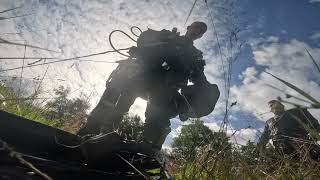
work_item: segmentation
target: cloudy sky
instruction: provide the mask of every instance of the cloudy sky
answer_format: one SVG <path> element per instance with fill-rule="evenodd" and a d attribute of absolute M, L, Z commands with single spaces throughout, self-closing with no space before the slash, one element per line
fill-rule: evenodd
<path fill-rule="evenodd" d="M 209 29 L 202 39 L 196 41 L 195 45 L 204 52 L 204 56 L 207 63 L 205 72 L 210 82 L 217 84 L 222 93 L 214 112 L 202 120 L 213 130 L 219 130 L 224 116 L 226 98 L 231 102 L 237 102 L 236 106 L 229 107 L 228 124 L 227 130 L 232 137 L 232 141 L 241 144 L 245 144 L 247 140 L 256 141 L 266 121 L 271 115 L 266 104 L 269 100 L 289 94 L 301 96 L 264 72 L 266 71 L 280 77 L 304 90 L 316 98 L 320 100 L 320 74 L 307 54 L 306 49 L 310 52 L 316 61 L 320 64 L 320 24 L 316 22 L 320 19 L 320 0 L 271 0 L 267 1 L 259 0 L 198 0 L 186 24 L 195 20 L 207 22 Z M 18 16 L 24 17 L 0 20 L 0 38 L 14 43 L 28 44 L 50 50 L 27 47 L 0 43 L 0 57 L 48 57 L 60 59 L 81 56 L 111 50 L 108 40 L 108 35 L 112 30 L 119 29 L 129 33 L 133 37 L 130 32 L 130 26 L 137 26 L 144 30 L 148 28 L 157 30 L 166 29 L 171 30 L 174 26 L 184 35 L 186 27 L 185 23 L 194 0 L 93 0 L 89 1 L 73 0 L 1 0 L 0 5 L 0 12 L 9 8 L 20 7 L 14 10 L 0 14 L 0 18 Z M 89 98 L 92 106 L 96 104 L 104 90 L 106 79 L 117 65 L 115 61 L 126 58 L 116 53 L 107 54 L 57 63 L 7 71 L 3 70 L 24 66 L 34 63 L 38 64 L 55 61 L 48 59 L 35 59 L 22 61 L 18 59 L 0 60 L 0 78 L 8 84 L 22 90 L 34 91 L 41 85 L 44 97 L 51 97 L 53 88 L 63 85 L 71 88 L 72 96 L 76 97 L 82 95 Z M 113 41 L 117 48 L 134 47 L 135 43 L 122 34 L 114 34 Z M 181 124 L 178 119 L 172 119 L 172 133 L 168 136 L 165 146 L 170 146 L 173 137 L 178 134 Z M 130 111 L 143 116 L 146 104 L 144 100 L 138 99 Z M 313 114 L 320 119 L 320 113 L 312 109 Z M 230 74 L 230 86 L 226 79 Z M 290 101 L 301 103 L 291 97 Z M 19 84 L 22 76 L 22 85 Z M 228 66 L 231 61 L 233 66 Z M 287 108 L 293 107 L 287 104 Z M 227 97 L 228 88 L 230 93 Z M 270 85 L 278 88 L 271 88 Z"/>

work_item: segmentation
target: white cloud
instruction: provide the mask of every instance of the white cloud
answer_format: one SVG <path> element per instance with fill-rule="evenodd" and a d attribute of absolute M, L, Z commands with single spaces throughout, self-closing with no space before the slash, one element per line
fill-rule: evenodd
<path fill-rule="evenodd" d="M 277 41 L 257 44 L 258 45 L 253 47 L 253 53 L 256 64 L 265 67 L 265 70 L 297 86 L 307 92 L 316 99 L 320 99 L 319 87 L 320 79 L 320 75 L 305 50 L 306 47 L 317 61 L 320 59 L 320 49 L 311 47 L 307 44 L 303 42 L 295 40 L 293 40 L 287 43 L 281 43 Z M 261 120 L 265 120 L 273 114 L 267 114 L 261 117 L 259 114 L 269 111 L 267 104 L 267 102 L 278 97 L 279 96 L 283 98 L 286 93 L 301 97 L 298 93 L 286 86 L 274 78 L 264 72 L 258 72 L 255 67 L 248 67 L 242 74 L 241 76 L 243 84 L 231 87 L 232 96 L 238 101 L 239 105 L 234 110 L 249 112 L 255 115 Z M 311 112 L 318 118 L 320 118 L 320 113 L 316 111 Z M 271 85 L 281 90 L 282 92 L 267 86 L 267 84 Z M 303 103 L 292 98 L 288 101 Z M 288 105 L 287 105 L 287 109 L 293 107 Z"/>
<path fill-rule="evenodd" d="M 108 40 L 108 34 L 115 29 L 121 29 L 130 34 L 130 27 L 134 25 L 138 26 L 143 30 L 150 28 L 157 30 L 177 28 L 184 35 L 186 27 L 184 25 L 187 15 L 194 1 L 193 0 L 155 1 L 138 1 L 134 0 L 102 1 L 97 0 L 87 1 L 79 1 L 73 0 L 69 1 L 57 0 L 48 1 L 36 0 L 24 1 L 26 0 L 4 0 L 0 2 L 0 9 L 6 9 L 23 5 L 23 7 L 7 14 L 12 15 L 19 15 L 29 13 L 33 13 L 30 16 L 19 18 L 9 21 L 0 21 L 1 32 L 17 32 L 22 34 L 11 36 L 0 36 L 6 39 L 12 40 L 16 39 L 20 40 L 24 40 L 29 44 L 60 51 L 62 53 L 52 53 L 40 50 L 27 48 L 26 56 L 33 57 L 52 57 L 67 58 L 111 50 Z M 78 96 L 81 92 L 91 97 L 92 109 L 97 103 L 105 88 L 105 82 L 109 75 L 118 64 L 97 63 L 89 62 L 69 61 L 61 63 L 51 64 L 42 84 L 43 90 L 46 96 L 52 96 L 52 89 L 62 85 L 71 87 L 72 96 Z M 205 72 L 210 82 L 218 84 L 221 92 L 221 96 L 215 110 L 210 116 L 210 118 L 204 118 L 207 122 L 215 116 L 223 112 L 224 93 L 222 77 L 222 65 L 220 59 L 216 57 L 212 47 L 216 44 L 211 22 L 207 10 L 203 1 L 199 1 L 196 6 L 187 24 L 195 20 L 205 21 L 208 25 L 208 30 L 202 39 L 195 42 L 195 46 L 204 51 L 204 57 L 207 62 Z M 222 25 L 227 18 L 223 18 L 223 13 L 224 1 L 218 1 L 216 5 L 211 7 L 217 32 L 221 41 L 225 38 L 227 39 L 225 27 Z M 23 47 L 0 45 L 0 53 L 2 57 L 13 57 L 17 56 L 22 57 L 24 53 Z M 35 77 L 43 77 L 47 65 L 30 68 L 25 68 L 23 72 L 23 77 L 32 79 Z M 116 47 L 121 48 L 136 45 L 124 35 L 116 33 L 113 40 Z M 115 61 L 124 58 L 118 54 L 113 53 L 87 58 L 85 59 L 89 60 Z M 138 99 L 130 109 L 132 113 L 137 113 L 143 117 L 146 103 Z M 18 67 L 22 65 L 22 60 L 1 61 L 0 67 L 4 69 Z M 22 70 L 16 70 L 1 74 L 12 76 L 19 76 Z M 26 60 L 25 64 L 31 63 L 35 60 Z M 37 84 L 27 89 L 32 89 L 37 88 Z M 225 1 L 232 4 L 232 1 Z"/>
<path fill-rule="evenodd" d="M 230 142 L 231 142 L 238 145 L 246 145 L 248 141 L 255 142 L 257 142 L 258 138 L 257 133 L 260 131 L 256 129 L 246 128 L 238 130 L 234 130 L 229 126 L 226 133 L 228 134 L 226 135 L 230 138 Z M 171 142 L 172 144 L 172 139 L 178 136 L 181 132 L 181 130 L 182 126 L 179 126 L 175 129 L 169 134 L 170 140 L 167 140 L 164 146 L 169 146 Z M 204 123 L 204 125 L 208 127 L 214 132 L 218 132 L 220 129 L 220 124 L 212 122 L 210 123 Z"/>
<path fill-rule="evenodd" d="M 230 137 L 230 141 L 238 145 L 246 145 L 248 141 L 255 142 L 257 142 L 258 139 L 257 134 L 258 131 L 256 129 L 252 129 L 246 128 L 247 129 L 242 129 L 234 133 L 228 132 L 229 137 L 231 133 L 232 136 Z"/>
<path fill-rule="evenodd" d="M 317 32 L 313 34 L 310 38 L 310 39 L 315 40 L 316 40 L 320 39 L 320 32 Z"/>
<path fill-rule="evenodd" d="M 140 116 L 143 121 L 145 120 L 145 116 L 144 116 L 147 104 L 147 101 L 144 100 L 140 98 L 137 98 L 134 103 L 130 108 L 129 113 L 134 114 L 138 114 L 136 115 Z"/>
<path fill-rule="evenodd" d="M 208 127 L 213 131 L 216 132 L 220 130 L 220 125 L 216 123 L 210 122 L 209 124 L 208 122 L 203 124 Z"/>
<path fill-rule="evenodd" d="M 243 74 L 239 75 L 239 79 L 240 77 L 243 81 L 243 83 L 244 85 L 249 84 L 256 80 L 256 77 L 255 77 L 258 73 L 256 69 L 254 67 L 250 67 L 248 68 L 243 72 L 241 73 Z"/>
<path fill-rule="evenodd" d="M 18 32 L 22 34 L 11 36 L 5 36 L 2 38 L 26 40 L 28 43 L 42 47 L 57 50 L 62 52 L 61 54 L 53 53 L 27 48 L 26 56 L 53 57 L 67 58 L 105 51 L 111 49 L 107 39 L 110 32 L 115 29 L 120 29 L 130 33 L 129 28 L 133 25 L 137 25 L 143 30 L 150 28 L 157 30 L 168 29 L 175 27 L 183 34 L 185 31 L 184 22 L 193 2 L 192 0 L 182 1 L 177 0 L 173 1 L 118 1 L 63 1 L 59 0 L 45 1 L 32 0 L 27 2 L 23 0 L 17 0 L 13 1 L 5 0 L 0 2 L 0 9 L 7 9 L 19 6 L 23 4 L 22 8 L 9 12 L 8 15 L 18 15 L 32 13 L 32 15 L 7 21 L 1 21 L 1 32 Z M 104 89 L 105 81 L 111 72 L 116 66 L 115 64 L 70 61 L 50 65 L 49 71 L 46 75 L 48 80 L 44 80 L 43 84 L 44 90 L 50 90 L 59 85 L 69 86 L 72 90 L 81 89 L 73 95 L 76 96 L 81 92 L 89 94 L 93 97 L 91 103 L 96 104 Z M 205 21 L 210 26 L 208 19 L 208 11 L 202 11 L 206 4 L 198 2 L 188 22 L 189 23 L 195 20 Z M 0 46 L 1 57 L 23 56 L 23 47 L 7 46 Z M 23 77 L 30 78 L 43 75 L 45 66 L 40 66 L 31 68 L 25 69 L 23 73 Z M 129 47 L 135 44 L 122 34 L 115 34 L 114 41 L 116 47 Z M 112 61 L 118 60 L 124 57 L 116 53 L 112 53 L 93 57 L 86 59 Z M 1 65 L 3 69 L 22 66 L 22 62 L 18 60 L 13 61 L 3 61 Z M 196 42 L 198 47 L 202 47 L 207 45 L 205 42 L 213 33 L 210 27 L 207 34 L 200 41 Z M 21 73 L 20 69 L 6 73 L 8 75 L 14 76 Z M 221 34 L 223 31 L 221 27 L 216 27 Z M 64 79 L 64 82 L 54 80 L 56 79 Z M 30 60 L 26 63 L 34 62 Z"/>
<path fill-rule="evenodd" d="M 320 2 L 320 0 L 309 0 L 310 3 L 315 3 Z"/>

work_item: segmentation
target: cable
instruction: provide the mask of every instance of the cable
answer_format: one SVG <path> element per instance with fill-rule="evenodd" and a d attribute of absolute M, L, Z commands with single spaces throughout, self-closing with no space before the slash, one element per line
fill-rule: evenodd
<path fill-rule="evenodd" d="M 24 69 L 25 59 L 23 59 L 22 66 L 21 70 L 20 77 L 19 87 L 18 94 L 20 94 L 22 81 L 23 71 Z M 27 51 L 26 47 L 27 47 L 25 44 L 24 51 L 24 58 L 26 55 L 26 49 Z M 26 42 L 25 43 L 26 45 Z"/>
<path fill-rule="evenodd" d="M 188 20 L 191 15 L 192 12 L 194 8 L 196 3 L 198 0 L 195 0 L 190 10 L 185 22 L 184 25 L 185 26 Z"/>
<path fill-rule="evenodd" d="M 17 9 L 22 7 L 24 6 L 20 6 L 16 7 L 8 9 L 1 11 L 0 10 L 0 14 L 3 13 Z"/>
<path fill-rule="evenodd" d="M 141 35 L 142 31 L 139 27 L 135 26 L 132 26 L 130 29 L 131 32 L 134 36 L 139 37 L 140 35 L 135 34 L 133 30 L 136 29 L 138 29 Z"/>
<path fill-rule="evenodd" d="M 24 17 L 29 16 L 34 14 L 35 13 L 32 13 L 28 14 L 20 15 L 8 17 L 0 17 L 0 20 L 15 19 L 14 18 Z"/>
<path fill-rule="evenodd" d="M 20 69 L 24 68 L 28 68 L 42 65 L 51 64 L 61 62 L 83 58 L 99 55 L 101 55 L 109 53 L 116 52 L 124 56 L 129 57 L 131 56 L 129 56 L 120 52 L 120 51 L 125 50 L 129 50 L 130 48 L 131 47 L 126 48 L 116 49 L 113 45 L 111 40 L 112 34 L 116 32 L 120 32 L 124 34 L 130 39 L 135 42 L 138 42 L 130 36 L 125 32 L 121 30 L 113 30 L 109 35 L 109 40 L 110 46 L 114 49 L 110 51 L 105 51 L 103 52 L 86 55 L 82 56 L 78 56 L 70 58 L 62 59 L 50 62 L 48 62 L 40 64 L 33 64 L 31 63 L 30 65 L 23 67 L 19 67 L 1 70 L 0 69 L 0 73 L 3 72 Z M 0 58 L 1 59 L 39 59 L 35 57 L 31 57 L 23 58 L 15 57 L 9 58 L 11 57 L 6 57 L 4 58 Z M 135 36 L 137 36 L 133 31 L 136 27 L 141 33 L 142 31 L 139 27 L 135 26 L 132 26 L 131 29 L 132 34 Z M 10 43 L 10 42 L 0 38 L 0 42 L 2 40 L 0 43 Z M 56 59 L 54 58 L 39 58 L 42 59 Z M 116 62 L 108 62 L 111 63 L 118 63 L 118 61 L 114 61 Z M 29 47 L 31 46 L 29 45 L 25 45 Z M 33 48 L 36 46 L 32 46 Z M 19 45 L 21 45 L 20 43 Z"/>
<path fill-rule="evenodd" d="M 127 36 L 128 38 L 135 42 L 138 42 L 130 36 L 125 32 L 121 30 L 113 30 L 109 35 L 109 39 L 108 37 L 110 45 L 114 51 L 120 54 L 129 58 L 131 56 L 122 53 L 117 49 L 115 48 L 112 42 L 112 34 L 116 32 L 120 32 Z M 133 34 L 135 35 L 134 32 Z M 129 47 L 128 49 L 130 49 Z"/>
<path fill-rule="evenodd" d="M 211 23 L 213 27 L 214 33 L 215 38 L 216 38 L 219 51 L 221 63 L 222 63 L 223 74 L 224 80 L 225 98 L 226 99 L 225 112 L 224 119 L 220 127 L 220 128 L 219 132 L 221 130 L 226 122 L 226 118 L 228 114 L 228 109 L 227 111 L 228 105 L 228 96 L 226 92 L 228 91 L 228 84 L 227 82 L 229 78 L 229 72 L 228 75 L 225 69 L 225 64 L 224 64 L 222 52 L 220 43 L 216 29 L 213 19 L 213 16 L 211 12 L 207 3 L 207 1 L 205 1 L 206 6 L 210 16 Z M 228 69 L 229 71 L 229 68 Z"/>
<path fill-rule="evenodd" d="M 27 66 L 26 66 L 23 68 L 28 68 L 38 66 L 49 64 L 51 64 L 61 62 L 67 61 L 74 60 L 81 58 L 89 57 L 93 56 L 106 54 L 108 53 L 115 52 L 123 50 L 127 50 L 131 48 L 124 48 L 122 49 L 117 49 L 117 51 L 114 50 L 101 52 L 100 53 L 96 53 L 82 56 L 75 57 L 63 59 L 58 60 L 44 63 L 39 64 L 35 64 Z M 0 70 L 0 73 L 3 72 L 14 70 L 21 69 L 22 67 L 15 67 L 17 68 L 12 68 L 8 69 Z M 116 63 L 118 62 L 113 62 Z"/>
<path fill-rule="evenodd" d="M 0 44 L 3 43 L 3 44 L 7 44 L 19 46 L 26 46 L 32 48 L 43 50 L 56 53 L 60 53 L 60 52 L 53 50 L 48 49 L 36 46 L 23 43 L 16 43 L 3 39 L 0 37 Z"/>
<path fill-rule="evenodd" d="M 28 60 L 39 59 L 43 60 L 41 59 L 56 59 L 58 58 L 46 57 L 0 57 L 0 60 L 11 60 L 9 59 L 16 60 L 23 59 Z"/>

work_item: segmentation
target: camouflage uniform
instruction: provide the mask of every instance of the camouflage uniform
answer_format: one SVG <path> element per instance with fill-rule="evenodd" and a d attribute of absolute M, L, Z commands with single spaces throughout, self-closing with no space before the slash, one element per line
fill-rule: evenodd
<path fill-rule="evenodd" d="M 167 134 L 171 131 L 169 119 L 178 115 L 182 97 L 177 90 L 186 86 L 189 80 L 199 85 L 208 83 L 204 74 L 204 67 L 205 63 L 202 57 L 202 52 L 197 49 L 193 46 L 193 41 L 184 36 L 179 36 L 178 33 L 165 30 L 160 31 L 156 31 L 149 29 L 141 34 L 137 42 L 137 47 L 132 48 L 129 52 L 133 59 L 120 63 L 116 70 L 113 71 L 106 84 L 106 89 L 99 103 L 91 113 L 87 120 L 87 124 L 77 133 L 81 135 L 88 134 L 98 134 L 102 128 L 106 131 L 111 131 L 117 128 L 122 119 L 122 116 L 127 112 L 137 97 L 142 97 L 148 101 L 146 112 L 144 135 L 145 140 L 154 144 L 161 148 Z"/>
<path fill-rule="evenodd" d="M 264 131 L 261 136 L 258 146 L 263 149 L 269 140 L 272 139 L 275 149 L 281 153 L 286 154 L 292 154 L 297 152 L 298 145 L 301 147 L 307 141 L 312 142 L 311 139 L 310 133 L 314 132 L 319 133 L 320 131 L 320 127 L 319 122 L 305 109 L 295 108 L 283 112 L 268 120 L 267 121 L 265 126 Z"/>

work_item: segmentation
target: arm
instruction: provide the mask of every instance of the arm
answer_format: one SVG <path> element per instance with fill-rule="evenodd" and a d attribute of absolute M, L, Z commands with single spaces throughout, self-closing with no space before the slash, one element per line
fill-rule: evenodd
<path fill-rule="evenodd" d="M 191 81 L 196 85 L 201 85 L 209 83 L 207 80 L 207 79 L 204 73 L 204 67 L 205 63 L 204 60 L 200 60 L 203 62 L 197 62 L 196 67 L 191 75 Z"/>
<path fill-rule="evenodd" d="M 203 61 L 202 56 L 201 54 L 201 59 L 197 59 L 194 63 L 194 66 L 193 71 L 192 71 L 190 80 L 196 85 L 201 85 L 209 83 L 207 80 L 207 79 L 204 73 L 204 67 L 206 64 L 204 60 Z"/>

